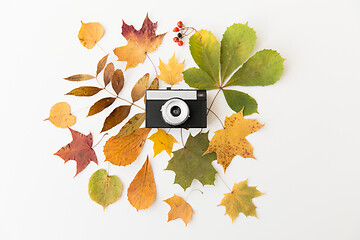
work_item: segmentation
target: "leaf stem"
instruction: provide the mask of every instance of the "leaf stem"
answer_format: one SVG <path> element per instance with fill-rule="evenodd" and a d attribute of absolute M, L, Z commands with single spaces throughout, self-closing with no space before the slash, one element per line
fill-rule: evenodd
<path fill-rule="evenodd" d="M 194 191 L 198 191 L 202 194 L 205 194 L 199 189 L 192 189 L 187 195 L 184 199 L 186 202 L 190 194 L 194 192 Z"/>
<path fill-rule="evenodd" d="M 214 115 L 219 121 L 224 129 L 225 129 L 224 125 L 218 115 L 213 111 L 209 108 L 208 107 L 208 111 L 209 111 L 214 114 Z"/>
<path fill-rule="evenodd" d="M 155 71 L 157 77 L 159 75 L 155 66 L 152 60 L 149 56 L 148 53 L 145 53 L 147 58 L 148 58 L 153 66 L 153 67 Z"/>
<path fill-rule="evenodd" d="M 110 54 L 104 50 L 97 42 L 96 45 L 106 54 Z"/>
<path fill-rule="evenodd" d="M 185 147 L 183 139 L 182 131 L 182 127 L 180 130 L 181 141 L 184 148 Z"/>
<path fill-rule="evenodd" d="M 215 100 L 218 95 L 222 89 L 223 88 L 219 88 L 218 92 L 217 92 L 212 101 L 208 109 L 207 114 L 208 115 L 211 108 L 214 103 Z"/>
<path fill-rule="evenodd" d="M 216 173 L 219 178 L 229 190 L 231 193 L 232 191 L 230 188 L 225 182 L 218 172 Z"/>
<path fill-rule="evenodd" d="M 107 134 L 108 136 L 108 133 L 105 133 L 102 137 L 92 148 L 95 148 L 103 139 Z"/>

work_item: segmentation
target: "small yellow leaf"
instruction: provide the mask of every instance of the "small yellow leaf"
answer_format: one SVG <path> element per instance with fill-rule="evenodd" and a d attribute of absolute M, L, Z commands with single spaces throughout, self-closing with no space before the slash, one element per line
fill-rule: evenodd
<path fill-rule="evenodd" d="M 182 72 L 184 71 L 184 61 L 178 64 L 174 53 L 172 57 L 170 58 L 168 63 L 167 65 L 163 63 L 160 58 L 160 63 L 159 68 L 161 72 L 161 73 L 158 77 L 158 78 L 171 85 L 178 84 L 183 78 Z"/>
<path fill-rule="evenodd" d="M 83 46 L 89 49 L 92 49 L 95 45 L 102 37 L 104 34 L 104 30 L 101 24 L 96 22 L 84 23 L 81 20 L 81 28 L 79 32 L 78 37 L 80 41 Z"/>
<path fill-rule="evenodd" d="M 48 120 L 52 123 L 57 127 L 62 128 L 67 128 L 75 124 L 76 120 L 76 116 L 71 115 L 71 109 L 69 104 L 65 102 L 59 102 L 52 106 L 52 107 L 50 111 L 50 117 L 44 120 Z"/>
<path fill-rule="evenodd" d="M 148 157 L 147 158 L 141 170 L 137 174 L 130 185 L 128 189 L 128 194 L 127 192 L 128 199 L 132 206 L 139 210 L 146 209 L 151 206 L 155 199 L 156 193 L 156 187 L 152 169 Z"/>
<path fill-rule="evenodd" d="M 178 218 L 181 218 L 187 226 L 188 223 L 191 219 L 194 212 L 191 206 L 182 198 L 176 195 L 174 195 L 174 196 L 168 199 L 164 200 L 165 202 L 169 204 L 171 208 L 168 214 L 168 222 L 172 220 L 174 220 Z"/>
<path fill-rule="evenodd" d="M 154 150 L 154 157 L 158 154 L 162 152 L 164 149 L 171 157 L 171 154 L 174 142 L 175 143 L 177 143 L 176 139 L 171 135 L 166 133 L 163 129 L 158 129 L 158 132 L 154 133 L 153 135 L 148 138 L 155 143 L 154 144 L 153 148 Z"/>
<path fill-rule="evenodd" d="M 257 131 L 264 126 L 255 119 L 244 119 L 243 114 L 243 109 L 238 113 L 234 114 L 230 117 L 226 117 L 225 122 L 225 128 L 220 130 L 216 131 L 214 136 L 211 140 L 209 146 L 207 150 L 204 154 L 216 152 L 217 158 L 217 162 L 222 165 L 225 171 L 235 156 L 238 155 L 242 156 L 244 158 L 251 158 L 255 159 L 253 152 L 253 148 L 250 143 L 246 140 L 246 136 Z"/>

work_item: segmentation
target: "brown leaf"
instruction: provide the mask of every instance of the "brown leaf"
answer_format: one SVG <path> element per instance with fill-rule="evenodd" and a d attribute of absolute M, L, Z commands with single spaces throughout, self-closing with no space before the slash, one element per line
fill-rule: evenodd
<path fill-rule="evenodd" d="M 163 201 L 169 204 L 171 208 L 168 214 L 168 222 L 175 219 L 180 218 L 181 218 L 187 226 L 188 223 L 191 219 L 194 212 L 191 206 L 182 198 L 176 195 L 174 195 L 174 196 L 168 199 L 167 199 Z"/>
<path fill-rule="evenodd" d="M 59 102 L 52 106 L 51 110 L 50 111 L 50 116 L 46 119 L 44 121 L 48 120 L 52 123 L 57 127 L 62 128 L 67 128 L 75 124 L 76 120 L 76 117 L 71 114 L 71 110 L 69 104 L 65 102 Z"/>
<path fill-rule="evenodd" d="M 122 30 L 122 34 L 128 42 L 126 46 L 119 47 L 114 49 L 114 54 L 118 57 L 118 61 L 127 61 L 126 69 L 135 67 L 139 63 L 143 63 L 145 59 L 147 53 L 154 52 L 161 43 L 165 35 L 166 34 L 156 35 L 155 33 L 157 26 L 157 22 L 153 23 L 148 17 L 147 15 L 140 30 L 136 30 L 132 25 L 127 25 L 123 20 Z"/>
<path fill-rule="evenodd" d="M 80 41 L 83 46 L 89 49 L 92 49 L 95 45 L 102 37 L 104 33 L 104 30 L 101 24 L 96 22 L 84 23 L 81 20 L 81 28 L 79 31 L 78 37 Z"/>
<path fill-rule="evenodd" d="M 96 76 L 98 76 L 98 75 L 104 68 L 106 64 L 107 60 L 109 54 L 108 54 L 102 58 L 98 63 L 97 65 L 97 69 Z"/>
<path fill-rule="evenodd" d="M 94 76 L 86 74 L 76 74 L 78 75 L 74 75 L 63 79 L 70 81 L 82 81 L 89 80 L 95 78 Z"/>
<path fill-rule="evenodd" d="M 109 98 L 105 98 L 98 100 L 100 101 L 95 102 L 94 105 L 92 105 L 89 111 L 87 116 L 91 116 L 98 113 L 102 111 L 111 105 L 116 99 L 117 98 L 107 97 Z"/>
<path fill-rule="evenodd" d="M 156 77 L 155 77 L 148 89 L 151 90 L 155 90 L 159 89 L 159 79 Z"/>
<path fill-rule="evenodd" d="M 139 210 L 146 209 L 151 206 L 155 199 L 156 193 L 156 187 L 152 170 L 148 156 L 144 164 L 133 180 L 128 189 L 128 194 L 127 192 L 128 199 L 132 206 Z"/>
<path fill-rule="evenodd" d="M 115 69 L 114 71 L 114 64 L 112 63 L 110 63 L 106 66 L 103 77 L 104 79 L 104 85 L 106 86 L 112 81 Z"/>
<path fill-rule="evenodd" d="M 147 128 L 141 128 L 136 130 L 131 134 L 125 137 L 119 138 L 115 138 L 115 136 L 109 139 L 106 143 L 104 147 L 104 152 L 106 159 L 105 161 L 108 161 L 115 165 L 121 166 L 125 166 L 130 164 L 136 160 L 142 149 L 145 141 L 151 129 Z"/>
<path fill-rule="evenodd" d="M 135 115 L 121 128 L 121 129 L 117 135 L 116 134 L 115 138 L 119 138 L 127 136 L 131 134 L 141 126 L 145 119 L 145 113 L 139 113 Z"/>
<path fill-rule="evenodd" d="M 149 80 L 149 73 L 147 73 L 141 78 L 140 78 L 134 86 L 132 90 L 131 95 L 133 102 L 135 102 L 142 98 L 144 95 L 147 88 L 147 87 Z"/>
<path fill-rule="evenodd" d="M 88 164 L 92 161 L 98 164 L 97 158 L 95 152 L 92 148 L 93 140 L 91 132 L 87 136 L 69 128 L 73 138 L 73 141 L 62 148 L 54 154 L 60 157 L 65 160 L 65 163 L 70 160 L 75 160 L 77 164 L 77 168 L 76 175 L 86 168 Z"/>
<path fill-rule="evenodd" d="M 102 132 L 106 131 L 114 127 L 123 121 L 128 115 L 130 111 L 131 107 L 132 106 L 127 105 L 125 106 L 120 106 L 114 109 L 110 114 L 105 120 L 103 127 L 101 131 Z"/>
<path fill-rule="evenodd" d="M 92 96 L 96 94 L 97 93 L 103 89 L 101 88 L 90 86 L 84 86 L 82 87 L 81 87 L 74 89 L 65 95 L 83 96 Z"/>
<path fill-rule="evenodd" d="M 123 87 L 124 83 L 124 78 L 123 73 L 121 69 L 117 69 L 114 73 L 112 79 L 111 78 L 112 86 L 116 94 L 118 95 Z"/>

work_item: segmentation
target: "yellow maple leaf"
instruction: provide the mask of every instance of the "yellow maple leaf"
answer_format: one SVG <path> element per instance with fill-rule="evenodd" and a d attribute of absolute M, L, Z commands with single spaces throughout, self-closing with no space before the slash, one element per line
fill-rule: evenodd
<path fill-rule="evenodd" d="M 244 138 L 250 134 L 255 132 L 264 126 L 255 119 L 244 119 L 243 114 L 243 109 L 238 113 L 236 113 L 229 117 L 226 117 L 225 122 L 225 128 L 220 130 L 216 131 L 214 137 L 210 140 L 209 146 L 207 150 L 204 154 L 214 152 L 216 152 L 217 158 L 217 162 L 222 165 L 225 171 L 235 156 L 238 155 L 242 156 L 244 158 L 251 158 L 255 159 L 253 152 L 253 148 L 249 142 Z"/>
<path fill-rule="evenodd" d="M 166 33 L 158 35 L 154 34 L 157 28 L 157 22 L 153 23 L 147 15 L 140 30 L 136 30 L 132 25 L 127 25 L 123 20 L 122 34 L 128 42 L 126 46 L 119 47 L 114 49 L 114 54 L 118 57 L 118 61 L 127 61 L 126 69 L 136 67 L 138 63 L 143 63 L 146 57 L 146 54 L 155 51 L 162 42 L 163 38 Z"/>
<path fill-rule="evenodd" d="M 132 206 L 138 210 L 145 209 L 151 206 L 155 198 L 156 194 L 156 187 L 152 170 L 148 156 L 146 161 L 131 183 L 128 189 L 128 194 L 127 192 L 128 199 Z"/>
<path fill-rule="evenodd" d="M 158 77 L 158 78 L 171 85 L 178 84 L 183 78 L 182 72 L 184 71 L 184 61 L 180 63 L 177 63 L 177 60 L 174 53 L 172 57 L 170 58 L 168 63 L 167 65 L 160 60 L 159 67 L 161 73 Z"/>
<path fill-rule="evenodd" d="M 72 116 L 70 106 L 68 103 L 64 102 L 59 102 L 52 106 L 51 110 L 50 111 L 50 116 L 46 119 L 44 121 L 48 120 L 52 123 L 57 127 L 62 128 L 67 128 L 75 124 L 76 120 L 76 118 L 73 114 Z"/>
<path fill-rule="evenodd" d="M 258 190 L 254 187 L 248 187 L 248 180 L 234 184 L 233 188 L 231 193 L 226 193 L 219 206 L 225 206 L 226 210 L 225 214 L 228 214 L 232 220 L 233 223 L 237 217 L 241 211 L 245 216 L 252 216 L 257 217 L 256 212 L 256 207 L 252 201 L 252 199 L 260 196 L 264 194 Z"/>
<path fill-rule="evenodd" d="M 176 195 L 174 195 L 174 196 L 168 199 L 167 199 L 163 201 L 169 204 L 171 208 L 168 214 L 168 222 L 172 220 L 174 220 L 178 218 L 181 218 L 184 222 L 187 225 L 191 218 L 194 212 L 191 206 L 182 198 Z"/>
<path fill-rule="evenodd" d="M 83 46 L 89 49 L 92 49 L 98 41 L 102 38 L 104 34 L 104 30 L 101 24 L 96 22 L 84 23 L 81 20 L 81 27 L 79 31 L 78 37 L 80 41 Z"/>
<path fill-rule="evenodd" d="M 163 129 L 158 129 L 158 132 L 154 133 L 153 135 L 148 138 L 155 143 L 154 144 L 153 148 L 154 150 L 154 157 L 158 154 L 162 152 L 164 149 L 171 157 L 171 154 L 174 142 L 175 143 L 177 143 L 176 139 L 171 135 L 166 133 Z"/>

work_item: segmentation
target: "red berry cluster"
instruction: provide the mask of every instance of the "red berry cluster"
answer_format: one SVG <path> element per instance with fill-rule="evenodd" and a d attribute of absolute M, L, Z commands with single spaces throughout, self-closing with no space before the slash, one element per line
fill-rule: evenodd
<path fill-rule="evenodd" d="M 178 21 L 180 22 L 177 22 L 177 28 L 176 26 L 173 30 L 173 32 L 177 32 L 176 38 L 175 36 L 172 40 L 180 46 L 184 45 L 183 44 L 183 41 L 181 39 L 190 34 L 194 31 L 197 31 L 192 27 L 186 27 L 184 26 L 182 21 Z"/>

